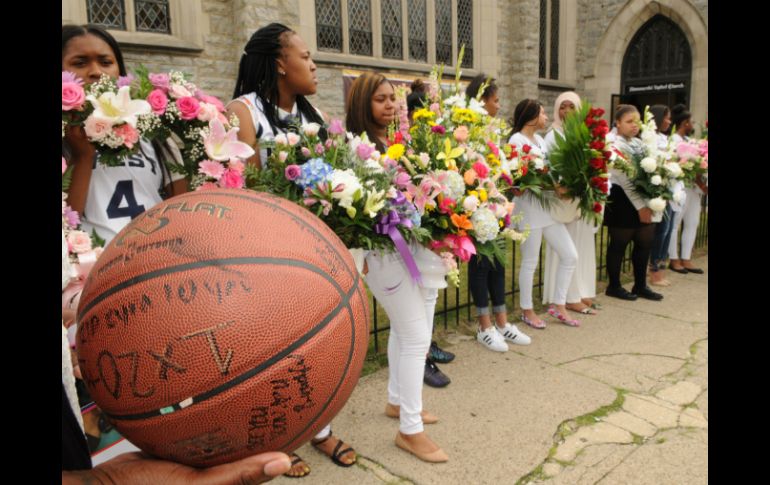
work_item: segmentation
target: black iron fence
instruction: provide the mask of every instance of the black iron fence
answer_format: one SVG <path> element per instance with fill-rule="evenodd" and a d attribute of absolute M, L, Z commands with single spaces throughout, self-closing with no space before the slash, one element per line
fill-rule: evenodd
<path fill-rule="evenodd" d="M 469 287 L 467 283 L 467 264 L 460 264 L 460 271 L 463 276 L 460 287 L 451 287 L 444 289 L 438 300 L 434 320 L 434 325 L 443 324 L 444 330 L 448 329 L 450 320 L 457 326 L 461 323 L 461 314 L 465 313 L 465 320 L 472 320 L 471 309 L 473 305 Z M 372 328 L 370 333 L 373 337 L 369 348 L 378 354 L 384 345 L 381 341 L 381 336 L 388 332 L 391 327 L 382 325 L 387 321 L 387 317 L 377 304 L 376 299 L 372 297 Z M 509 243 L 510 261 L 510 266 L 506 264 L 506 282 L 510 289 L 506 293 L 506 299 L 512 301 L 515 294 L 519 292 L 516 275 L 517 265 L 517 260 L 520 256 L 519 249 L 515 243 Z M 602 281 L 607 279 L 606 256 L 606 251 L 608 243 L 608 232 L 606 227 L 602 226 L 595 236 L 597 247 L 597 280 Z M 702 207 L 698 229 L 696 234 L 695 249 L 708 246 L 708 196 L 702 196 Z M 536 294 L 542 300 L 543 284 L 543 271 L 545 255 L 545 245 L 543 245 L 538 266 L 533 284 L 533 301 Z M 630 260 L 631 244 L 623 261 L 622 266 L 624 272 L 628 272 L 631 268 Z M 678 240 L 681 245 L 681 224 Z"/>

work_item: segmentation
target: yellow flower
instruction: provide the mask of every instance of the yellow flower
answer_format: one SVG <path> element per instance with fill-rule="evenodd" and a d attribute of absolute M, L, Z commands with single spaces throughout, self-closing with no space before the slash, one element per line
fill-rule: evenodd
<path fill-rule="evenodd" d="M 465 149 L 460 147 L 452 148 L 451 143 L 448 136 L 445 140 L 444 148 L 444 152 L 440 152 L 436 157 L 437 160 L 445 160 L 445 165 L 448 169 L 453 170 L 457 170 L 455 159 L 461 156 L 465 151 Z"/>
<path fill-rule="evenodd" d="M 388 147 L 387 154 L 390 159 L 397 161 L 403 156 L 405 151 L 405 147 L 401 144 L 395 144 Z"/>
<path fill-rule="evenodd" d="M 473 111 L 469 109 L 465 108 L 458 108 L 456 107 L 452 109 L 452 116 L 451 118 L 454 123 L 466 123 L 464 122 L 477 123 L 479 120 L 479 116 Z"/>
<path fill-rule="evenodd" d="M 500 161 L 493 153 L 489 153 L 486 158 L 490 166 L 498 166 L 500 165 Z"/>
<path fill-rule="evenodd" d="M 420 108 L 422 109 L 416 110 L 413 114 L 413 120 L 416 121 L 422 118 L 425 118 L 429 120 L 435 118 L 435 113 L 425 108 Z"/>
<path fill-rule="evenodd" d="M 468 196 L 476 196 L 478 199 L 479 195 L 478 192 L 474 190 L 470 191 L 468 191 Z"/>
<path fill-rule="evenodd" d="M 487 192 L 485 189 L 481 188 L 479 190 L 479 200 L 481 200 L 483 202 L 487 201 Z"/>

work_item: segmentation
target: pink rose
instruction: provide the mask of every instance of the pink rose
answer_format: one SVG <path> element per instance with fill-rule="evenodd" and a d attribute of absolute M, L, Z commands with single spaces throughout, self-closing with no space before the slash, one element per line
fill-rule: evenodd
<path fill-rule="evenodd" d="M 176 99 L 181 98 L 194 96 L 188 89 L 183 86 L 179 84 L 174 84 L 169 87 L 169 91 L 170 96 Z"/>
<path fill-rule="evenodd" d="M 72 82 L 82 86 L 83 85 L 83 81 L 79 78 L 78 79 L 77 75 L 69 71 L 62 71 L 62 83 Z"/>
<path fill-rule="evenodd" d="M 218 180 L 223 174 L 225 170 L 224 166 L 220 162 L 208 160 L 204 160 L 199 163 L 199 173 L 200 173 Z"/>
<path fill-rule="evenodd" d="M 242 175 L 236 171 L 229 169 L 225 171 L 220 180 L 220 185 L 224 188 L 243 188 L 245 181 Z"/>
<path fill-rule="evenodd" d="M 288 152 L 282 151 L 280 151 L 278 156 L 281 163 L 285 163 L 288 157 Z M 310 154 L 309 150 L 307 148 L 303 147 L 303 155 L 306 150 L 308 152 L 306 156 L 309 156 Z"/>
<path fill-rule="evenodd" d="M 489 172 L 489 168 L 486 164 L 479 162 L 477 162 L 473 164 L 473 168 L 474 170 L 481 179 L 485 179 L 487 176 Z"/>
<path fill-rule="evenodd" d="M 218 117 L 219 112 L 216 106 L 210 103 L 202 102 L 200 105 L 199 110 L 197 115 L 197 119 L 201 121 L 207 122 Z"/>
<path fill-rule="evenodd" d="M 321 155 L 324 153 L 324 148 L 322 144 L 321 143 L 317 143 L 319 144 L 316 144 L 315 149 L 316 154 Z"/>
<path fill-rule="evenodd" d="M 225 110 L 224 104 L 216 97 L 205 94 L 202 90 L 197 90 L 196 96 L 199 100 L 205 103 L 212 105 L 220 112 L 224 112 Z"/>
<path fill-rule="evenodd" d="M 81 108 L 85 101 L 85 94 L 83 88 L 78 84 L 74 82 L 62 83 L 62 111 L 68 111 Z"/>
<path fill-rule="evenodd" d="M 289 165 L 285 168 L 285 177 L 289 180 L 293 181 L 298 178 L 301 174 L 301 168 L 297 165 L 293 164 Z"/>
<path fill-rule="evenodd" d="M 147 101 L 150 105 L 153 112 L 158 115 L 162 115 L 165 111 L 168 103 L 167 95 L 160 89 L 155 89 L 147 96 Z"/>
<path fill-rule="evenodd" d="M 312 153 L 307 147 L 302 147 L 301 150 L 302 155 L 306 158 L 307 158 L 311 157 Z"/>
<path fill-rule="evenodd" d="M 139 134 L 137 130 L 129 124 L 127 123 L 113 128 L 113 132 L 117 135 L 123 138 L 123 142 L 126 147 L 131 148 L 139 141 Z"/>
<path fill-rule="evenodd" d="M 86 134 L 92 141 L 100 141 L 109 133 L 112 128 L 112 122 L 106 119 L 100 118 L 92 115 L 85 120 L 84 129 Z"/>
<path fill-rule="evenodd" d="M 469 135 L 469 131 L 466 125 L 461 125 L 454 130 L 454 137 L 459 143 L 463 143 L 468 140 Z"/>
<path fill-rule="evenodd" d="M 334 146 L 336 146 L 331 138 L 330 138 L 326 140 L 325 145 L 326 149 L 330 149 Z"/>
<path fill-rule="evenodd" d="M 152 74 L 151 72 L 148 76 L 151 83 L 154 87 L 163 91 L 164 92 L 168 92 L 169 88 L 169 78 L 168 74 Z"/>
<path fill-rule="evenodd" d="M 176 105 L 180 112 L 182 120 L 191 120 L 196 118 L 199 110 L 200 105 L 197 99 L 193 97 L 189 96 L 185 96 L 180 98 L 176 100 Z"/>
<path fill-rule="evenodd" d="M 228 168 L 238 173 L 243 174 L 245 169 L 245 166 L 243 162 L 237 159 L 234 159 L 228 162 Z"/>
<path fill-rule="evenodd" d="M 215 183 L 211 182 L 205 182 L 196 188 L 196 191 L 201 191 L 218 189 L 219 188 Z"/>
<path fill-rule="evenodd" d="M 64 157 L 62 157 L 62 173 L 63 175 L 66 171 L 67 167 L 66 161 Z"/>
<path fill-rule="evenodd" d="M 86 233 L 82 231 L 71 231 L 67 236 L 67 241 L 70 248 L 71 252 L 78 254 L 84 253 L 92 249 L 92 245 L 90 236 Z"/>
<path fill-rule="evenodd" d="M 487 144 L 490 149 L 495 156 L 499 158 L 500 154 L 499 153 L 499 149 L 496 144 L 495 144 L 490 141 L 488 141 Z"/>

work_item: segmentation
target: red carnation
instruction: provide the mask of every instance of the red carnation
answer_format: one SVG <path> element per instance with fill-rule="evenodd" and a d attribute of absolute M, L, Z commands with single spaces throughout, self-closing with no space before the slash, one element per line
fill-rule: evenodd
<path fill-rule="evenodd" d="M 528 171 L 528 166 L 526 165 L 524 165 L 521 167 L 522 177 L 526 175 Z"/>
<path fill-rule="evenodd" d="M 603 151 L 602 154 L 604 158 L 608 160 L 611 158 L 612 154 L 612 152 L 608 151 Z"/>
<path fill-rule="evenodd" d="M 531 150 L 531 146 L 524 144 L 522 148 L 522 151 L 526 154 L 528 154 Z"/>
<path fill-rule="evenodd" d="M 603 159 L 599 158 L 595 158 L 590 160 L 590 165 L 593 169 L 598 170 L 603 170 L 606 166 L 606 165 Z"/>
<path fill-rule="evenodd" d="M 403 136 L 401 132 L 395 132 L 394 135 L 394 144 L 401 144 L 403 141 Z"/>
<path fill-rule="evenodd" d="M 603 127 L 607 127 L 608 125 L 607 121 L 603 119 L 601 119 L 598 121 L 598 125 Z"/>
<path fill-rule="evenodd" d="M 597 123 L 594 119 L 590 117 L 590 115 L 586 118 L 585 123 L 589 128 L 593 126 L 593 125 Z"/>
<path fill-rule="evenodd" d="M 597 138 L 604 137 L 609 131 L 608 127 L 606 126 L 597 126 L 597 127 L 593 129 L 593 136 Z"/>
<path fill-rule="evenodd" d="M 605 110 L 602 108 L 597 108 L 596 111 L 597 116 L 600 117 L 604 115 L 605 114 Z"/>
<path fill-rule="evenodd" d="M 605 143 L 600 141 L 594 141 L 590 143 L 590 148 L 598 151 L 602 151 L 605 147 Z"/>
<path fill-rule="evenodd" d="M 591 180 L 591 185 L 595 186 L 596 187 L 601 187 L 601 185 L 605 182 L 603 181 L 607 180 L 601 177 L 592 177 Z"/>
<path fill-rule="evenodd" d="M 598 202 L 596 202 L 593 207 L 594 212 L 599 213 L 602 211 L 602 204 Z"/>

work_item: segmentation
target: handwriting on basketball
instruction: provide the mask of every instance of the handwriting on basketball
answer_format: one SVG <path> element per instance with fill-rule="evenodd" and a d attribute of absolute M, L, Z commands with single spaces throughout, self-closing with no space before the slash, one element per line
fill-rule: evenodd
<path fill-rule="evenodd" d="M 146 350 L 144 354 L 137 351 L 127 352 L 117 356 L 105 349 L 99 355 L 96 362 L 98 376 L 93 376 L 88 373 L 87 361 L 79 356 L 80 365 L 84 380 L 90 387 L 101 383 L 115 400 L 119 400 L 126 386 L 134 398 L 147 398 L 155 394 L 155 385 L 141 390 L 137 385 L 137 376 L 141 371 L 145 376 L 149 371 L 151 375 L 157 372 L 157 381 L 168 381 L 172 375 L 184 375 L 187 371 L 187 362 L 191 355 L 200 355 L 200 347 L 202 343 L 208 348 L 212 366 L 223 376 L 229 375 L 229 371 L 234 355 L 233 349 L 221 349 L 216 335 L 232 325 L 235 321 L 228 321 L 167 341 L 162 351 Z M 127 383 L 123 375 L 130 376 Z M 151 366 L 148 372 L 145 366 Z"/>
<path fill-rule="evenodd" d="M 316 404 L 312 399 L 313 389 L 309 382 L 308 373 L 311 368 L 307 365 L 303 356 L 298 354 L 291 354 L 285 358 L 293 361 L 287 369 L 285 377 L 270 380 L 272 387 L 269 402 L 252 407 L 248 422 L 248 449 L 260 448 L 268 444 L 275 444 L 276 439 L 286 434 L 287 416 L 292 413 L 301 415 L 304 410 L 311 408 Z"/>
<path fill-rule="evenodd" d="M 229 437 L 220 427 L 216 429 L 190 438 L 174 442 L 176 453 L 180 454 L 189 459 L 202 459 L 208 461 L 220 456 L 233 452 L 235 449 Z"/>

